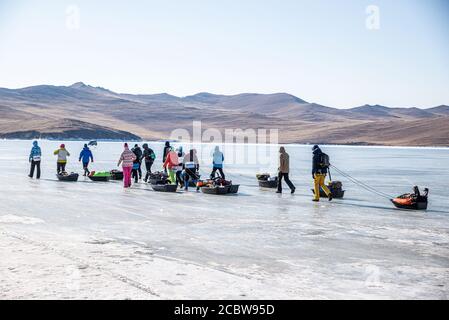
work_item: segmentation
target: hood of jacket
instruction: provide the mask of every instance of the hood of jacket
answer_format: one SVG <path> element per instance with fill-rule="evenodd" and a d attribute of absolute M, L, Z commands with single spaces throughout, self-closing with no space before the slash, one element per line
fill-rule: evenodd
<path fill-rule="evenodd" d="M 322 150 L 318 147 L 314 149 L 313 152 L 314 155 L 321 154 L 322 152 Z"/>

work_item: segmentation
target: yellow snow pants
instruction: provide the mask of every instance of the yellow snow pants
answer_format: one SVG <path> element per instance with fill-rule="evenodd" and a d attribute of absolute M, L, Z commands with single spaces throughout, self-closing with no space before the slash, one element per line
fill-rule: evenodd
<path fill-rule="evenodd" d="M 325 186 L 325 182 L 326 174 L 314 174 L 314 186 L 315 200 L 319 200 L 320 198 L 320 186 L 326 194 L 328 197 L 330 193 L 330 191 L 326 185 Z"/>

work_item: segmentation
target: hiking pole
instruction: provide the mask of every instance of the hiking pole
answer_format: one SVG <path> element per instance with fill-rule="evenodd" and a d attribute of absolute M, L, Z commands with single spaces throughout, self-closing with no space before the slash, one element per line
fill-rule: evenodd
<path fill-rule="evenodd" d="M 330 169 L 330 165 L 328 169 L 328 170 L 330 182 L 332 182 L 332 178 Z"/>

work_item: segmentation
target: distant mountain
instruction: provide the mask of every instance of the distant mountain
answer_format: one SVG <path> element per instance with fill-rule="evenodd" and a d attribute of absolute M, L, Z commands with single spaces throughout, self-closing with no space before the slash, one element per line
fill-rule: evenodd
<path fill-rule="evenodd" d="M 258 94 L 248 93 L 229 96 L 221 95 L 215 95 L 208 93 L 200 93 L 195 95 L 186 97 L 182 100 L 186 101 L 199 103 L 213 106 L 219 108 L 238 111 L 249 112 L 254 112 L 267 114 L 271 114 L 279 112 L 280 107 L 293 106 L 293 105 L 306 104 L 306 102 L 292 95 L 283 93 L 269 94 Z"/>
<path fill-rule="evenodd" d="M 372 117 L 376 117 L 380 118 L 387 117 L 391 117 L 391 110 L 388 108 L 384 106 L 378 105 L 365 105 L 363 106 L 358 107 L 350 109 L 349 110 L 350 112 L 356 114 L 361 114 L 365 116 Z"/>
<path fill-rule="evenodd" d="M 437 115 L 429 110 L 425 110 L 414 107 L 412 108 L 389 108 L 384 106 L 378 105 L 366 105 L 350 109 L 349 108 L 350 113 L 359 114 L 369 117 L 378 118 L 406 118 L 408 117 L 420 119 L 421 118 L 427 118 L 434 117 Z"/>
<path fill-rule="evenodd" d="M 440 106 L 428 109 L 426 110 L 434 114 L 442 115 L 445 116 L 449 116 L 449 106 L 447 105 L 442 105 Z"/>
<path fill-rule="evenodd" d="M 166 139 L 173 129 L 180 128 L 191 130 L 192 121 L 201 120 L 204 128 L 216 128 L 222 131 L 228 128 L 279 129 L 281 142 L 359 144 L 414 145 L 449 145 L 449 106 L 444 105 L 429 109 L 409 108 L 391 108 L 379 105 L 366 105 L 350 109 L 338 109 L 309 102 L 286 93 L 263 94 L 247 93 L 232 95 L 219 95 L 205 92 L 185 97 L 178 97 L 164 93 L 156 94 L 136 94 L 117 93 L 101 87 L 94 87 L 81 82 L 68 86 L 41 85 L 18 89 L 0 88 L 0 138 L 22 138 L 45 137 L 51 138 L 108 139 L 134 140 L 139 139 Z"/>

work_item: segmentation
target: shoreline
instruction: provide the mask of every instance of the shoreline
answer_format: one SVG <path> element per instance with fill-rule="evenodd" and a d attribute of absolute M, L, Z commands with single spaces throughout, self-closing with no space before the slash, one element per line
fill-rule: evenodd
<path fill-rule="evenodd" d="M 265 143 L 261 144 L 257 143 L 232 143 L 237 146 L 244 145 L 253 146 L 255 145 L 264 146 L 268 145 L 273 146 L 312 146 L 316 144 L 327 147 L 331 147 L 348 148 L 352 147 L 369 148 L 375 148 L 384 149 L 388 148 L 393 149 L 426 149 L 445 150 L 449 149 L 449 145 L 445 146 L 416 146 L 394 145 L 370 144 L 340 144 L 318 143 L 276 143 L 278 144 Z M 105 143 L 122 143 L 126 142 L 131 143 L 165 143 L 165 141 L 169 141 L 170 143 L 181 144 L 193 144 L 216 145 L 217 143 L 211 142 L 194 142 L 188 141 L 166 140 L 162 139 L 156 140 L 147 140 L 143 139 L 139 140 L 106 139 L 84 139 L 86 140 L 78 139 L 19 139 L 1 139 L 0 141 L 49 141 L 60 142 L 58 141 L 79 142 L 83 142 L 95 140 L 95 141 Z M 218 143 L 219 145 L 227 145 L 230 143 Z"/>

